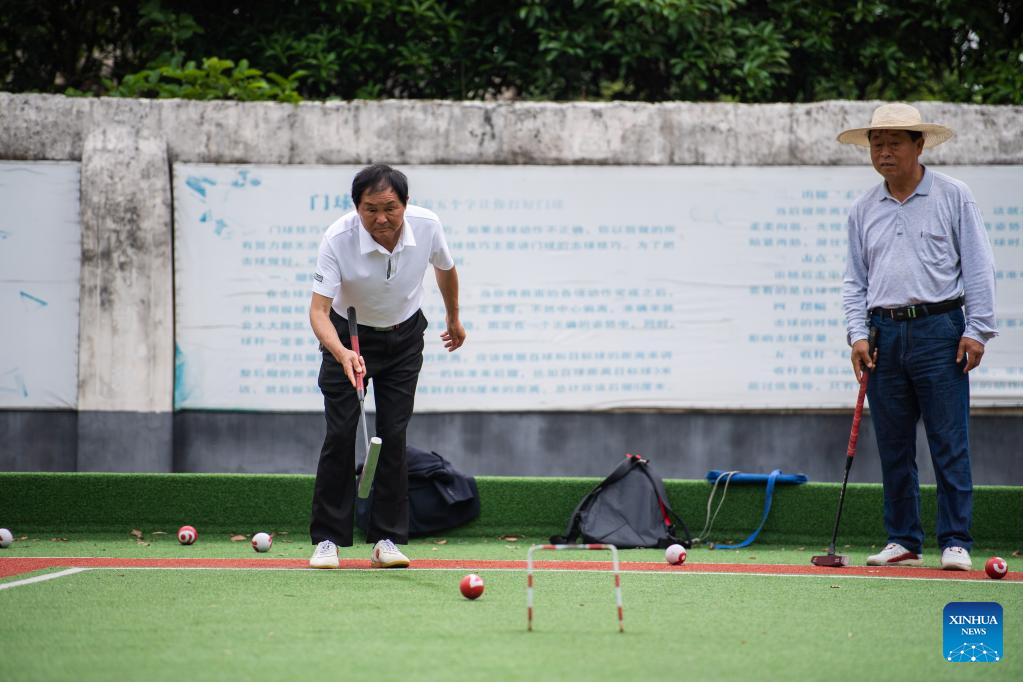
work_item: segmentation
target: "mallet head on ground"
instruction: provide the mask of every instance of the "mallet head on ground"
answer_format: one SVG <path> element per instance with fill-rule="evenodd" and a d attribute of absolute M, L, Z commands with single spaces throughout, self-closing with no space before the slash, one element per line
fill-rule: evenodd
<path fill-rule="evenodd" d="M 816 555 L 811 558 L 811 563 L 816 566 L 824 567 L 837 568 L 844 567 L 849 565 L 849 560 L 848 556 L 830 553 L 825 555 Z"/>

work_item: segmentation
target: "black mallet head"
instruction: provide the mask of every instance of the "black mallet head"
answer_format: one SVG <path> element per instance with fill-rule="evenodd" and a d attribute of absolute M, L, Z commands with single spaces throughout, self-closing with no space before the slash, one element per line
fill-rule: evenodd
<path fill-rule="evenodd" d="M 831 553 L 824 555 L 816 555 L 811 558 L 811 563 L 816 566 L 834 568 L 841 568 L 849 565 L 849 560 L 848 556 Z"/>

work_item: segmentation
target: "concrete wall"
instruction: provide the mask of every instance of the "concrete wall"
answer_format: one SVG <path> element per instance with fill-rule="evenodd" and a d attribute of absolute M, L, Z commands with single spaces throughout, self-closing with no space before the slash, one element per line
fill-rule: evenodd
<path fill-rule="evenodd" d="M 174 354 L 172 216 L 169 164 L 165 139 L 123 124 L 104 124 L 88 131 L 82 149 L 81 196 L 82 263 L 81 267 L 77 469 L 82 471 L 169 470 L 172 462 L 173 358 Z M 121 455 L 121 442 L 139 445 L 131 457 Z"/>
<path fill-rule="evenodd" d="M 462 471 L 488 475 L 605 476 L 627 451 L 651 458 L 662 477 L 701 478 L 711 469 L 767 472 L 775 468 L 806 474 L 814 481 L 842 481 L 851 414 L 805 412 L 796 414 L 754 413 L 534 413 L 431 413 L 415 415 L 408 429 L 408 444 L 441 453 Z M 325 424 L 323 414 L 269 414 L 186 411 L 175 415 L 175 471 L 232 472 L 314 473 Z M 1023 419 L 1013 415 L 974 414 L 970 421 L 974 481 L 979 484 L 1023 484 L 1023 460 L 1014 454 L 1023 440 Z M 862 423 L 856 461 L 849 480 L 856 482 L 879 482 L 882 475 L 869 416 Z M 917 434 L 920 482 L 935 483 L 922 427 Z"/>
<path fill-rule="evenodd" d="M 323 427 L 319 415 L 241 415 L 234 413 L 173 413 L 173 293 L 170 168 L 173 162 L 302 164 L 425 164 L 855 165 L 867 163 L 866 151 L 837 144 L 834 136 L 844 128 L 866 125 L 877 102 L 827 102 L 811 104 L 627 103 L 506 103 L 399 101 L 285 104 L 72 98 L 0 93 L 0 159 L 82 161 L 82 269 L 78 413 L 0 411 L 0 470 L 312 471 Z M 802 414 L 678 414 L 650 412 L 607 415 L 561 413 L 420 415 L 413 421 L 410 442 L 443 452 L 475 474 L 602 475 L 622 450 L 674 451 L 662 471 L 671 476 L 699 477 L 708 466 L 741 466 L 746 469 L 801 468 L 818 480 L 836 480 L 842 471 L 806 453 L 831 454 L 847 435 L 846 416 Z M 958 132 L 954 141 L 927 152 L 924 158 L 936 164 L 1023 164 L 1023 108 L 919 103 L 924 118 L 947 124 Z M 1023 483 L 1009 446 L 1020 441 L 1020 414 L 988 418 L 974 430 L 986 434 L 983 462 L 1007 461 L 982 467 L 984 482 Z M 926 456 L 919 459 L 927 481 Z"/>
<path fill-rule="evenodd" d="M 644 103 L 496 103 L 429 101 L 366 101 L 295 104 L 70 98 L 48 95 L 0 95 L 0 159 L 81 159 L 87 137 L 100 127 L 123 125 L 166 143 L 169 160 L 216 163 L 355 164 L 384 161 L 396 163 L 722 165 L 854 165 L 866 162 L 865 152 L 834 142 L 839 130 L 866 125 L 877 102 L 836 101 L 811 104 Z M 1023 161 L 1023 107 L 965 105 L 918 102 L 924 118 L 941 122 L 958 131 L 955 140 L 926 153 L 937 164 L 1009 164 Z"/>

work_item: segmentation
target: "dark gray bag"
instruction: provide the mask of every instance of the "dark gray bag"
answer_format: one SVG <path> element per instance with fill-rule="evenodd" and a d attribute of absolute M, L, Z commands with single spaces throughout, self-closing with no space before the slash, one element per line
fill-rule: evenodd
<path fill-rule="evenodd" d="M 408 445 L 406 451 L 408 472 L 409 534 L 411 538 L 430 535 L 466 524 L 480 515 L 480 502 L 475 479 L 458 471 L 445 459 L 436 452 L 430 452 Z M 373 495 L 372 489 L 369 498 L 356 500 L 356 526 L 366 532 Z"/>
<path fill-rule="evenodd" d="M 619 548 L 665 548 L 672 544 L 680 544 L 689 549 L 692 544 L 690 533 L 684 521 L 670 509 L 661 479 L 652 472 L 649 461 L 637 455 L 627 454 L 625 460 L 605 479 L 583 498 L 571 516 L 564 536 L 551 536 L 550 541 L 555 544 L 573 544 L 581 536 L 583 542 L 612 544 Z"/>

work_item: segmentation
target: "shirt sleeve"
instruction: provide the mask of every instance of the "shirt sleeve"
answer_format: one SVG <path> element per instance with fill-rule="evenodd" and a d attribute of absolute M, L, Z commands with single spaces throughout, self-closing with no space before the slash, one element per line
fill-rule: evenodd
<path fill-rule="evenodd" d="M 847 260 L 842 292 L 844 313 L 847 321 L 847 342 L 851 347 L 856 341 L 868 338 L 867 319 L 867 280 L 868 268 L 866 263 L 862 237 L 854 209 L 849 215 L 848 224 L 848 243 Z"/>
<path fill-rule="evenodd" d="M 442 225 L 438 221 L 437 228 L 434 233 L 431 247 L 430 264 L 439 269 L 444 270 L 449 270 L 454 267 L 454 261 L 451 255 L 444 233 Z"/>
<path fill-rule="evenodd" d="M 312 292 L 334 299 L 336 297 L 341 283 L 341 275 L 338 261 L 330 246 L 329 239 L 325 235 L 319 247 L 316 270 L 313 276 Z"/>
<path fill-rule="evenodd" d="M 960 260 L 965 300 L 966 327 L 964 335 L 983 344 L 993 337 L 997 335 L 995 309 L 995 268 L 992 248 L 979 209 L 970 196 L 962 205 L 959 234 L 960 246 Z"/>

